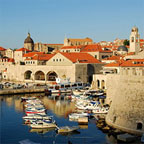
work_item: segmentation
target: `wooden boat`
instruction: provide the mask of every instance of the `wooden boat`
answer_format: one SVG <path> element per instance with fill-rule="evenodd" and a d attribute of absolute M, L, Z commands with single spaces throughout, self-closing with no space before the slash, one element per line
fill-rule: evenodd
<path fill-rule="evenodd" d="M 67 133 L 75 131 L 79 129 L 79 127 L 77 126 L 71 126 L 73 127 L 67 126 L 63 126 L 65 127 L 57 127 L 57 132 L 60 133 Z"/>

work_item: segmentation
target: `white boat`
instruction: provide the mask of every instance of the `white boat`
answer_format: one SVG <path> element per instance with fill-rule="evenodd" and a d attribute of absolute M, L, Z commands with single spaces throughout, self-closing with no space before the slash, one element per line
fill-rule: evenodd
<path fill-rule="evenodd" d="M 79 129 L 79 127 L 77 126 L 71 126 L 73 127 L 67 126 L 63 126 L 65 127 L 57 127 L 57 132 L 60 133 L 67 133 L 75 131 Z"/>
<path fill-rule="evenodd" d="M 90 103 L 82 104 L 78 104 L 75 106 L 79 109 L 88 110 L 92 110 L 100 108 L 99 107 L 99 102 L 88 102 Z"/>
<path fill-rule="evenodd" d="M 29 127 L 41 129 L 40 128 L 42 129 L 47 128 L 53 128 L 57 127 L 55 123 L 47 122 L 42 121 L 39 121 L 35 122 L 29 125 L 31 126 Z"/>
<path fill-rule="evenodd" d="M 52 118 L 52 116 L 42 115 L 35 114 L 31 114 L 29 115 L 23 116 L 23 119 L 26 120 L 32 119 L 43 120 L 48 120 Z"/>
<path fill-rule="evenodd" d="M 27 109 L 26 107 L 26 111 L 45 111 L 47 109 L 43 108 L 32 107 L 28 107 Z"/>
<path fill-rule="evenodd" d="M 73 94 L 76 95 L 82 95 L 83 94 L 85 90 L 81 90 L 77 89 L 78 90 L 73 90 Z"/>
<path fill-rule="evenodd" d="M 103 107 L 103 108 L 94 109 L 92 112 L 96 114 L 104 114 L 108 113 L 109 108 L 107 108 Z"/>
<path fill-rule="evenodd" d="M 69 115 L 69 119 L 72 120 L 77 120 L 81 117 L 88 117 L 90 115 L 87 113 L 72 113 L 70 114 Z"/>
<path fill-rule="evenodd" d="M 40 120 L 39 118 L 39 120 L 35 119 L 31 119 L 25 120 L 25 124 L 29 124 L 38 123 L 44 123 L 42 122 L 51 123 L 55 123 L 55 121 L 51 118 L 45 120 L 43 119 Z"/>

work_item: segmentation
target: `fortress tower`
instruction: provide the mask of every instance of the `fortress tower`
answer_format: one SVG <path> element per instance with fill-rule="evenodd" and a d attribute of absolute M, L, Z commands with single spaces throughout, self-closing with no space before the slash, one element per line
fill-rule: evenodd
<path fill-rule="evenodd" d="M 144 91 L 143 86 L 144 80 L 143 76 L 129 75 L 116 75 L 108 82 L 111 82 L 107 90 L 107 97 L 111 97 L 112 102 L 111 103 L 110 109 L 106 117 L 106 123 L 111 126 L 113 127 L 129 133 L 141 135 L 144 133 Z"/>
<path fill-rule="evenodd" d="M 130 38 L 130 47 L 129 52 L 135 52 L 137 54 L 140 50 L 140 36 L 138 32 L 138 28 L 137 27 L 133 27 L 131 31 Z"/>

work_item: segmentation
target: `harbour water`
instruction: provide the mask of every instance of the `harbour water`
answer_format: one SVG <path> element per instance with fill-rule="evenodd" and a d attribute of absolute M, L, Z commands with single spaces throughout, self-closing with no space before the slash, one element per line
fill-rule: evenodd
<path fill-rule="evenodd" d="M 39 129 L 32 129 L 27 125 L 25 125 L 23 120 L 22 118 L 25 114 L 24 110 L 24 106 L 22 102 L 21 101 L 21 96 L 23 95 L 17 95 L 15 96 L 1 96 L 0 99 L 0 112 L 1 117 L 0 119 L 1 123 L 0 128 L 0 143 L 3 144 L 102 144 L 115 143 L 115 141 L 112 137 L 112 142 L 110 137 L 97 128 L 95 119 L 90 119 L 88 125 L 80 126 L 80 129 L 78 129 L 78 132 L 65 135 L 57 134 L 55 130 L 56 129 L 47 129 L 43 130 Z M 78 124 L 79 123 L 73 121 L 69 121 L 68 116 L 74 109 L 74 104 L 68 100 L 65 100 L 64 97 L 59 96 L 59 97 L 60 98 L 43 96 L 39 97 L 39 98 L 44 104 L 47 110 L 47 115 L 52 115 L 56 122 L 58 126 L 77 126 Z M 30 96 L 36 96 L 34 94 Z"/>

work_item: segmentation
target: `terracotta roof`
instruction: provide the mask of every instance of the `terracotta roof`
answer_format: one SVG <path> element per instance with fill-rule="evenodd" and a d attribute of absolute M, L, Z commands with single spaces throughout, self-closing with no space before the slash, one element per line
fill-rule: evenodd
<path fill-rule="evenodd" d="M 130 59 L 132 60 L 128 60 L 122 63 L 121 66 L 124 67 L 144 67 L 144 59 Z"/>
<path fill-rule="evenodd" d="M 140 42 L 144 42 L 144 39 L 140 39 Z"/>
<path fill-rule="evenodd" d="M 30 52 L 30 50 L 25 48 L 21 48 L 16 50 L 17 51 L 25 51 Z"/>
<path fill-rule="evenodd" d="M 126 54 L 128 55 L 135 55 L 135 52 L 130 52 L 128 53 Z"/>
<path fill-rule="evenodd" d="M 60 53 L 74 63 L 78 62 L 81 63 L 102 63 L 100 61 L 94 58 L 94 57 L 87 53 Z"/>
<path fill-rule="evenodd" d="M 0 47 L 0 51 L 5 51 L 6 49 L 2 47 Z"/>
<path fill-rule="evenodd" d="M 44 52 L 30 52 L 25 54 L 24 53 L 23 57 L 32 57 L 36 54 L 44 54 Z"/>
<path fill-rule="evenodd" d="M 113 51 L 107 50 L 103 50 L 101 45 L 97 44 L 90 44 L 92 45 L 87 45 L 80 51 L 83 52 L 111 52 Z"/>
<path fill-rule="evenodd" d="M 37 60 L 41 61 L 48 60 L 54 56 L 56 54 L 35 54 L 33 57 L 25 59 L 26 60 Z"/>
<path fill-rule="evenodd" d="M 120 65 L 120 63 L 118 62 L 116 63 L 112 62 L 114 63 L 110 63 L 103 66 L 106 67 L 119 67 Z"/>
<path fill-rule="evenodd" d="M 121 56 L 113 56 L 109 57 L 102 60 L 120 60 Z"/>
<path fill-rule="evenodd" d="M 79 45 L 77 46 L 64 46 L 60 49 L 80 49 L 85 46 Z"/>

